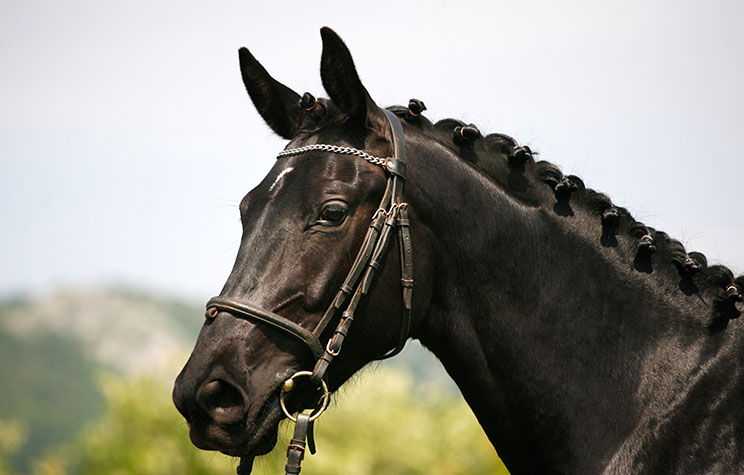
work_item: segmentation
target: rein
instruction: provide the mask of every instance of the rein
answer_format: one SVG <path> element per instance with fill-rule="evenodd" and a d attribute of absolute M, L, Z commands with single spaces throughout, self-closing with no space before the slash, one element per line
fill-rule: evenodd
<path fill-rule="evenodd" d="M 402 296 L 404 311 L 398 341 L 395 347 L 377 359 L 384 359 L 397 355 L 403 348 L 410 332 L 413 282 L 413 264 L 407 204 L 403 200 L 403 193 L 406 169 L 405 156 L 405 140 L 401 123 L 394 113 L 383 109 L 392 131 L 393 156 L 389 158 L 378 158 L 355 148 L 323 144 L 315 144 L 282 151 L 276 157 L 281 158 L 316 151 L 353 155 L 381 168 L 387 173 L 387 184 L 379 206 L 372 219 L 361 247 L 343 283 L 319 322 L 311 331 L 280 315 L 225 296 L 214 297 L 207 302 L 206 318 L 212 319 L 222 312 L 262 322 L 274 327 L 304 343 L 309 349 L 316 361 L 312 371 L 298 371 L 281 385 L 280 404 L 286 416 L 295 423 L 294 435 L 288 447 L 286 474 L 299 474 L 306 446 L 314 454 L 313 422 L 326 410 L 330 397 L 326 382 L 326 373 L 334 358 L 339 355 L 344 341 L 355 318 L 355 312 L 363 296 L 367 294 L 388 247 L 393 229 L 397 229 L 398 245 L 400 255 Z M 312 412 L 306 413 L 301 409 L 295 417 L 288 410 L 284 401 L 285 394 L 293 390 L 298 377 L 308 377 L 320 390 L 321 394 L 315 406 L 303 408 Z M 331 320 L 345 307 L 333 334 L 324 346 L 319 339 Z M 252 469 L 252 459 L 242 458 L 238 470 L 238 475 L 249 475 Z"/>

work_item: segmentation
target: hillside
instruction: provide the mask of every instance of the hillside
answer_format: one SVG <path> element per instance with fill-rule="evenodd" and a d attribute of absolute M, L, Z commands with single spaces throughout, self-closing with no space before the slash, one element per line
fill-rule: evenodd
<path fill-rule="evenodd" d="M 0 421 L 20 422 L 26 440 L 12 459 L 17 470 L 28 471 L 30 462 L 46 449 L 69 439 L 87 423 L 100 415 L 103 409 L 103 398 L 97 376 L 105 372 L 132 374 L 167 370 L 175 356 L 186 355 L 196 336 L 201 322 L 201 312 L 198 306 L 189 306 L 170 300 L 124 290 L 70 290 L 56 292 L 36 298 L 16 298 L 0 302 L 0 388 Z"/>
<path fill-rule="evenodd" d="M 47 450 L 71 439 L 87 424 L 96 420 L 104 413 L 104 397 L 99 375 L 110 373 L 127 376 L 156 373 L 168 388 L 192 347 L 204 318 L 201 304 L 188 305 L 172 299 L 129 290 L 78 289 L 59 291 L 32 298 L 17 298 L 0 301 L 0 388 L 0 422 L 18 422 L 24 430 L 25 442 L 12 459 L 14 467 L 24 473 L 30 472 L 31 463 Z M 439 392 L 457 398 L 458 392 L 434 357 L 418 345 L 409 343 L 407 349 L 398 357 L 377 365 L 392 366 L 403 369 L 417 381 L 427 383 L 412 385 L 429 391 L 434 383 Z M 374 379 L 375 369 L 358 376 L 350 387 L 355 387 Z"/>
<path fill-rule="evenodd" d="M 202 321 L 202 309 L 197 305 L 190 306 L 174 300 L 126 290 L 70 290 L 56 292 L 33 299 L 16 299 L 0 303 L 0 328 L 17 337 L 28 337 L 42 332 L 79 342 L 80 350 L 88 359 L 109 369 L 125 372 L 134 372 L 156 369 L 175 354 L 183 352 L 193 344 Z"/>

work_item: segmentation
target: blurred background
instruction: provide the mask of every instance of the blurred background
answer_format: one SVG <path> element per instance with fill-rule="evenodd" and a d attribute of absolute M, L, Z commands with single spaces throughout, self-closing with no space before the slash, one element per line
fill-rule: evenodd
<path fill-rule="evenodd" d="M 247 46 L 274 76 L 300 93 L 324 95 L 319 78 L 320 26 L 334 27 L 349 46 L 366 87 L 379 105 L 405 104 L 413 96 L 426 101 L 432 121 L 452 116 L 477 125 L 482 131 L 507 133 L 627 208 L 638 218 L 740 274 L 744 269 L 744 222 L 741 218 L 741 190 L 744 173 L 744 49 L 744 4 L 737 1 L 603 1 L 373 2 L 253 2 L 139 1 L 124 2 L 5 0 L 0 5 L 0 427 L 0 474 L 120 473 L 187 474 L 233 473 L 236 460 L 190 447 L 186 426 L 169 401 L 172 382 L 188 355 L 201 325 L 203 302 L 218 293 L 231 268 L 240 235 L 237 206 L 242 196 L 260 181 L 285 143 L 266 128 L 247 97 L 238 70 L 237 47 Z M 413 474 L 506 473 L 474 418 L 433 356 L 413 343 L 404 354 L 357 377 L 340 394 L 332 411 L 318 423 L 318 453 L 303 464 L 303 473 Z M 285 446 L 256 465 L 259 471 L 278 474 Z M 374 428 L 363 433 L 351 430 L 349 420 Z"/>

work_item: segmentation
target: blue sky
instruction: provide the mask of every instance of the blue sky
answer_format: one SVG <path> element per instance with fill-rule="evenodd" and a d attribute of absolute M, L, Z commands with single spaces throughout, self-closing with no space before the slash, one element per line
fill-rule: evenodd
<path fill-rule="evenodd" d="M 349 45 L 364 83 L 379 105 L 404 104 L 412 96 L 426 101 L 430 119 L 454 117 L 477 124 L 482 131 L 508 133 L 610 197 L 637 217 L 737 271 L 744 272 L 744 227 L 741 193 L 744 176 L 744 6 L 738 1 L 512 2 L 378 2 L 356 6 L 350 2 L 156 2 L 34 1 L 4 0 L 0 12 L 0 296 L 69 286 L 119 283 L 166 292 L 198 301 L 217 293 L 227 277 L 239 240 L 237 202 L 266 174 L 283 142 L 264 126 L 245 93 L 238 69 L 237 48 L 247 45 L 273 75 L 297 91 L 323 95 L 318 72 L 321 44 L 318 29 L 325 24 L 335 29 Z"/>

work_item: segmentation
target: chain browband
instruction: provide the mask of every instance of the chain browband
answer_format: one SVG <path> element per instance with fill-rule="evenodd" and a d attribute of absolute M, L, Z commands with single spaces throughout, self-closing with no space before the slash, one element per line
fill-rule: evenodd
<path fill-rule="evenodd" d="M 361 150 L 350 147 L 325 144 L 312 144 L 304 146 L 285 150 L 279 153 L 276 158 L 278 159 L 286 157 L 294 156 L 313 151 L 324 151 L 332 153 L 341 154 L 353 155 L 363 159 L 372 164 L 380 166 L 389 173 L 398 175 L 405 180 L 405 162 L 401 159 L 397 159 L 392 157 L 384 158 L 373 156 Z"/>
<path fill-rule="evenodd" d="M 338 154 L 344 154 L 353 155 L 363 159 L 373 164 L 382 166 L 388 159 L 373 156 L 363 151 L 350 147 L 325 144 L 313 144 L 284 150 L 277 155 L 276 159 L 298 155 L 312 151 L 325 151 Z"/>
<path fill-rule="evenodd" d="M 327 406 L 328 391 L 325 385 L 325 378 L 328 367 L 339 353 L 355 317 L 355 312 L 363 296 L 367 294 L 387 249 L 393 228 L 397 229 L 401 267 L 401 282 L 404 311 L 398 341 L 395 347 L 377 359 L 384 359 L 394 356 L 402 350 L 410 332 L 413 282 L 413 259 L 411 245 L 407 204 L 402 200 L 405 176 L 405 142 L 401 123 L 394 113 L 383 109 L 391 127 L 393 147 L 393 157 L 381 158 L 351 147 L 322 144 L 315 144 L 284 150 L 277 155 L 277 159 L 317 151 L 353 155 L 382 168 L 387 174 L 387 185 L 380 204 L 371 221 L 367 234 L 347 276 L 324 315 L 312 331 L 306 329 L 294 322 L 275 313 L 223 296 L 214 297 L 207 302 L 206 318 L 215 318 L 220 311 L 266 323 L 301 341 L 308 347 L 316 361 L 313 371 L 299 371 L 283 384 L 280 397 L 285 414 L 296 423 L 294 436 L 288 450 L 287 474 L 299 473 L 307 438 L 311 454 L 315 451 L 312 430 L 313 422 Z M 294 379 L 299 376 L 306 376 L 325 391 L 318 405 L 312 415 L 301 412 L 295 418 L 287 412 L 283 402 L 283 395 L 294 388 Z M 331 321 L 345 305 L 339 323 L 324 347 L 320 340 L 321 335 Z M 238 470 L 238 474 L 249 474 L 251 469 L 247 461 L 242 460 Z"/>

